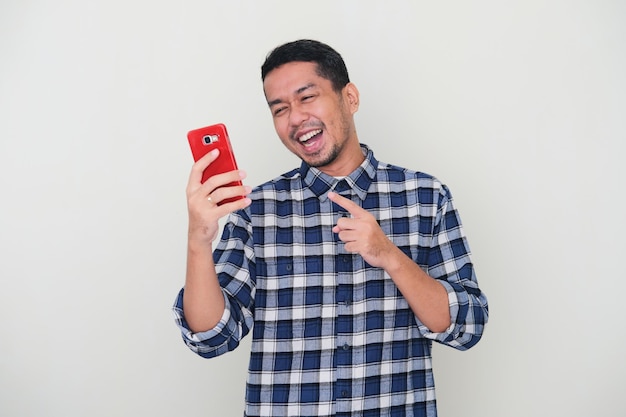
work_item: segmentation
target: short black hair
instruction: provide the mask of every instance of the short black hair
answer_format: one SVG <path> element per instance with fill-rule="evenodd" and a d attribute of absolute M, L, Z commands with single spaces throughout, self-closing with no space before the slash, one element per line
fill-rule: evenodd
<path fill-rule="evenodd" d="M 278 46 L 268 54 L 264 63 L 261 68 L 262 81 L 264 81 L 267 75 L 273 70 L 284 64 L 292 62 L 312 62 L 317 64 L 317 74 L 322 77 L 331 81 L 334 91 L 340 91 L 350 82 L 347 69 L 344 60 L 338 52 L 329 46 L 321 42 L 307 39 L 301 39 Z"/>

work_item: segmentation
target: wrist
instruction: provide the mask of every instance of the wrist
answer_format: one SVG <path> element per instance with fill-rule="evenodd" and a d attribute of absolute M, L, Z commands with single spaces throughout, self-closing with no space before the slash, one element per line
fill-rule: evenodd
<path fill-rule="evenodd" d="M 217 238 L 218 227 L 210 227 L 206 225 L 200 225 L 196 226 L 190 224 L 188 228 L 188 242 L 197 242 L 200 244 L 210 244 Z"/>

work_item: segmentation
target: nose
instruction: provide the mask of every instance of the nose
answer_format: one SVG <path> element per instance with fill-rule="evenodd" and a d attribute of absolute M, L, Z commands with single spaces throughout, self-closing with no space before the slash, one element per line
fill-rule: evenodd
<path fill-rule="evenodd" d="M 290 125 L 294 127 L 298 127 L 309 118 L 309 115 L 301 105 L 296 104 L 292 106 L 289 117 Z"/>

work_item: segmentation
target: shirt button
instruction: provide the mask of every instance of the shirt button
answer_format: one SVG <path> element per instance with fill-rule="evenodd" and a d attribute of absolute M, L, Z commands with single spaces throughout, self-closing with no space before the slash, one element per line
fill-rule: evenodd
<path fill-rule="evenodd" d="M 336 192 L 341 192 L 346 190 L 349 188 L 347 183 L 344 179 L 336 184 L 335 191 Z"/>
<path fill-rule="evenodd" d="M 341 396 L 345 398 L 346 397 L 348 396 L 348 392 L 345 390 L 344 390 L 341 392 Z"/>
<path fill-rule="evenodd" d="M 349 350 L 350 346 L 348 344 L 344 344 L 342 347 L 344 351 Z"/>

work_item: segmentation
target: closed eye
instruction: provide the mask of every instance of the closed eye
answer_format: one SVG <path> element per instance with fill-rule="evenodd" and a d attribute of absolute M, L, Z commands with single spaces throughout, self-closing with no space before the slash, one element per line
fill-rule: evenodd
<path fill-rule="evenodd" d="M 273 110 L 273 114 L 274 116 L 278 116 L 283 113 L 286 109 L 286 107 L 278 107 Z"/>

